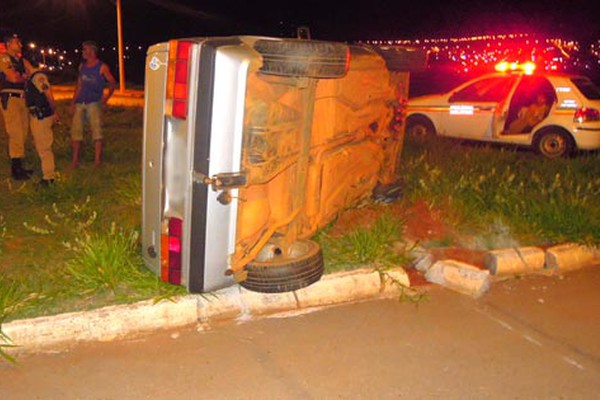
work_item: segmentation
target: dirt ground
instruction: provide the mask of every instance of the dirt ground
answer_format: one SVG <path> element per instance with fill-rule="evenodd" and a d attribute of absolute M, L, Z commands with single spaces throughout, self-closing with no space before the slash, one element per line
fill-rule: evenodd
<path fill-rule="evenodd" d="M 457 230 L 445 224 L 441 209 L 432 209 L 423 201 L 419 201 L 407 208 L 403 203 L 384 206 L 386 208 L 378 208 L 362 207 L 346 210 L 335 222 L 330 232 L 331 236 L 340 236 L 358 227 L 370 227 L 382 213 L 386 212 L 404 221 L 404 229 L 402 236 L 405 241 L 422 244 L 438 242 L 442 245 L 428 247 L 428 249 L 436 259 L 452 259 L 464 262 L 483 268 L 485 250 L 477 250 L 455 245 L 446 246 L 442 244 L 451 238 L 454 243 L 461 235 Z"/>

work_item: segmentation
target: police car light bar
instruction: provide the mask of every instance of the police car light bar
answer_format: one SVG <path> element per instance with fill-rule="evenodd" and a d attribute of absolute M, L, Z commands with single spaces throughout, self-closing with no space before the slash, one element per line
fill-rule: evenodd
<path fill-rule="evenodd" d="M 499 72 L 519 71 L 523 71 L 525 74 L 530 75 L 535 71 L 536 67 L 535 63 L 531 62 L 526 62 L 521 64 L 514 62 L 510 63 L 506 61 L 503 61 L 495 65 L 495 70 Z"/>

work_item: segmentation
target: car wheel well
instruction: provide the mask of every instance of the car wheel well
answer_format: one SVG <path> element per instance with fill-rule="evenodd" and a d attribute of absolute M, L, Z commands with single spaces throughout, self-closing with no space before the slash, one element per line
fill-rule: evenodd
<path fill-rule="evenodd" d="M 435 125 L 434 125 L 432 120 L 427 116 L 423 114 L 412 114 L 407 118 L 406 123 L 406 127 L 408 128 L 412 125 L 421 123 L 427 126 L 431 129 L 431 133 L 434 135 L 438 133 L 437 132 Z"/>

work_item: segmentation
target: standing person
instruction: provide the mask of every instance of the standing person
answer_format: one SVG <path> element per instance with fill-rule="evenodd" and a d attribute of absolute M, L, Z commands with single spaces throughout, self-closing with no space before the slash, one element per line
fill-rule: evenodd
<path fill-rule="evenodd" d="M 112 75 L 108 66 L 98 58 L 98 47 L 94 41 L 85 41 L 82 45 L 82 50 L 84 62 L 79 66 L 79 75 L 71 108 L 73 115 L 71 131 L 73 153 L 72 168 L 77 168 L 80 162 L 80 153 L 83 134 L 84 119 L 86 115 L 90 125 L 94 147 L 94 164 L 99 167 L 102 156 L 102 145 L 101 116 L 102 106 L 105 105 L 114 92 L 116 85 L 115 79 Z M 108 83 L 108 91 L 105 95 L 104 90 Z"/>
<path fill-rule="evenodd" d="M 29 75 L 33 69 L 30 63 L 21 56 L 22 45 L 18 35 L 14 34 L 4 38 L 6 53 L 0 55 L 0 96 L 2 113 L 8 138 L 9 154 L 11 161 L 11 175 L 14 180 L 29 180 L 32 171 L 23 168 L 22 160 L 25 155 L 25 140 L 29 129 L 28 112 L 24 97 L 24 85 Z"/>
<path fill-rule="evenodd" d="M 35 147 L 41 162 L 42 176 L 40 183 L 41 187 L 46 187 L 53 183 L 55 178 L 55 166 L 54 155 L 52 150 L 53 136 L 52 125 L 55 120 L 58 120 L 58 114 L 55 113 L 56 105 L 49 81 L 47 75 L 40 70 L 35 70 L 31 75 L 25 86 L 25 99 L 30 115 L 30 125 L 34 141 Z"/>

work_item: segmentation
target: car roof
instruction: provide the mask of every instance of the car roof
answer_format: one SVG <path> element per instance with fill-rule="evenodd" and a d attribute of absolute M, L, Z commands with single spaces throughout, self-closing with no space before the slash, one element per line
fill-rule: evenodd
<path fill-rule="evenodd" d="M 534 76 L 550 78 L 567 79 L 579 78 L 584 79 L 589 79 L 587 76 L 578 74 L 572 74 L 560 72 L 535 72 L 531 75 L 527 75 L 524 71 L 511 71 L 509 72 L 497 72 L 485 74 L 471 80 L 474 80 L 486 77 L 496 77 L 516 75 L 517 76 Z"/>

